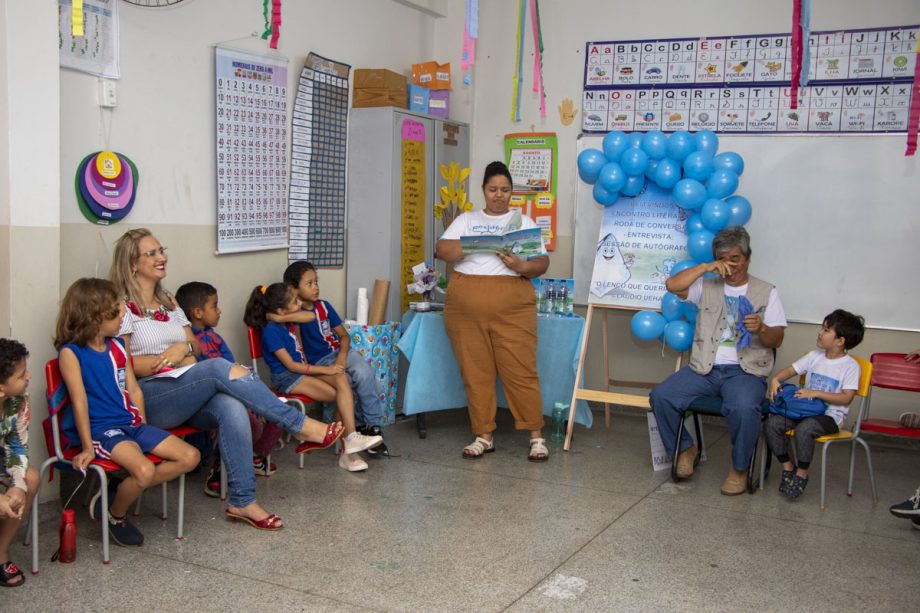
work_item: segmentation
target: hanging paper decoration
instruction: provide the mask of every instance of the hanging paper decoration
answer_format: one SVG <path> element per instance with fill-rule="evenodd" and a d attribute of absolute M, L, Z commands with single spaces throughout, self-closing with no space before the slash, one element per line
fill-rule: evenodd
<path fill-rule="evenodd" d="M 801 66 L 799 81 L 799 87 L 807 86 L 809 81 L 810 57 L 810 26 L 811 0 L 802 0 L 800 20 L 799 23 L 801 30 L 802 49 Z"/>
<path fill-rule="evenodd" d="M 512 122 L 520 122 L 520 99 L 523 80 L 522 74 L 523 68 L 523 54 L 524 38 L 523 33 L 526 16 L 526 7 L 525 0 L 519 0 L 518 22 L 516 36 L 516 48 L 515 71 L 513 78 L 513 88 L 511 118 Z"/>
<path fill-rule="evenodd" d="M 277 49 L 281 23 L 281 0 L 271 0 L 271 9 L 269 12 L 269 0 L 263 0 L 263 16 L 265 24 L 265 28 L 261 36 L 262 39 L 270 39 L 270 48 Z"/>
<path fill-rule="evenodd" d="M 71 13 L 72 35 L 74 37 L 80 37 L 84 36 L 83 0 L 73 0 Z"/>
<path fill-rule="evenodd" d="M 539 16 L 538 0 L 530 0 L 531 17 L 534 41 L 534 65 L 533 86 L 532 91 L 539 94 L 540 98 L 540 115 L 542 119 L 546 119 L 545 90 L 544 92 L 542 73 L 542 56 L 543 48 L 542 33 Z"/>
<path fill-rule="evenodd" d="M 466 0 L 466 17 L 464 27 L 461 68 L 464 71 L 463 82 L 466 86 L 471 84 L 471 70 L 475 62 L 475 43 L 478 36 L 478 0 Z"/>
<path fill-rule="evenodd" d="M 798 91 L 802 66 L 802 31 L 800 23 L 801 22 L 802 0 L 793 0 L 793 14 L 791 36 L 792 57 L 791 70 L 790 97 L 790 105 L 793 110 L 798 109 Z"/>
<path fill-rule="evenodd" d="M 907 142 L 906 156 L 913 156 L 917 150 L 918 130 L 920 127 L 920 41 L 918 41 L 916 53 L 910 110 L 907 133 L 908 133 Z"/>
<path fill-rule="evenodd" d="M 133 207 L 137 192 L 139 176 L 136 166 L 127 156 L 111 151 L 100 151 L 88 155 L 79 163 L 75 178 L 75 190 L 79 208 L 87 220 L 98 225 L 107 225 L 115 223 L 127 216 Z"/>

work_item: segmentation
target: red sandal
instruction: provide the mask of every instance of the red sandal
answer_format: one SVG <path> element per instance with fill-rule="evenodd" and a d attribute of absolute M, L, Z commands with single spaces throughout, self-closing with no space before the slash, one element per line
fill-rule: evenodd
<path fill-rule="evenodd" d="M 340 439 L 344 431 L 344 426 L 339 422 L 328 424 L 325 435 L 322 442 L 310 442 L 306 441 L 299 444 L 296 449 L 296 454 L 302 454 L 331 447 L 337 441 Z"/>
<path fill-rule="evenodd" d="M 224 514 L 235 523 L 237 520 L 241 520 L 260 530 L 275 531 L 282 529 L 281 518 L 275 514 L 271 514 L 261 520 L 257 521 L 239 514 L 233 512 L 227 509 Z"/>

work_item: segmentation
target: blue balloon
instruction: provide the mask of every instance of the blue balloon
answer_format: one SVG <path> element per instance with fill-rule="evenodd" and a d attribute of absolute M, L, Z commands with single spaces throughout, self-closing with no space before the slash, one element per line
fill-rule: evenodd
<path fill-rule="evenodd" d="M 704 224 L 699 213 L 691 215 L 687 220 L 686 225 L 686 232 L 688 235 L 706 230 L 705 224 Z"/>
<path fill-rule="evenodd" d="M 663 316 L 656 312 L 652 311 L 639 311 L 632 317 L 631 324 L 631 332 L 637 339 L 646 341 L 658 339 L 665 329 L 666 322 Z"/>
<path fill-rule="evenodd" d="M 737 195 L 729 197 L 726 201 L 730 208 L 730 214 L 728 226 L 742 226 L 750 220 L 752 213 L 752 208 L 750 202 L 745 198 Z"/>
<path fill-rule="evenodd" d="M 681 352 L 689 350 L 692 346 L 694 334 L 693 326 L 688 322 L 680 320 L 676 320 L 667 323 L 664 330 L 664 340 L 666 344 L 676 351 Z"/>
<path fill-rule="evenodd" d="M 714 156 L 713 161 L 715 169 L 724 169 L 733 171 L 739 176 L 743 173 L 744 167 L 744 163 L 742 158 L 738 153 L 732 152 L 725 152 Z"/>
<path fill-rule="evenodd" d="M 609 162 L 600 169 L 596 183 L 609 192 L 616 192 L 620 191 L 625 183 L 627 177 L 620 165 L 615 162 Z"/>
<path fill-rule="evenodd" d="M 699 308 L 698 306 L 690 302 L 682 302 L 682 314 L 685 319 L 691 324 L 695 324 Z"/>
<path fill-rule="evenodd" d="M 621 190 L 621 193 L 625 196 L 630 196 L 630 197 L 638 195 L 642 191 L 645 186 L 645 177 L 641 175 L 634 175 L 628 176 L 625 184 Z"/>
<path fill-rule="evenodd" d="M 646 132 L 642 138 L 642 142 L 641 146 L 650 159 L 655 160 L 663 159 L 667 154 L 667 137 L 661 130 L 654 130 Z"/>
<path fill-rule="evenodd" d="M 699 181 L 692 179 L 682 179 L 673 187 L 672 196 L 680 207 L 687 209 L 695 209 L 700 207 L 706 199 L 706 188 Z"/>
<path fill-rule="evenodd" d="M 629 144 L 628 138 L 626 134 L 620 131 L 612 131 L 605 136 L 602 143 L 603 152 L 609 162 L 619 161 L 620 157 L 624 151 L 628 148 Z"/>
<path fill-rule="evenodd" d="M 600 204 L 606 207 L 611 206 L 619 199 L 619 193 L 609 191 L 602 187 L 599 182 L 594 185 L 593 192 L 594 199 Z"/>
<path fill-rule="evenodd" d="M 641 148 L 643 137 L 643 133 L 639 132 L 633 132 L 628 135 L 629 147 L 638 149 Z"/>
<path fill-rule="evenodd" d="M 649 181 L 655 181 L 655 173 L 660 160 L 653 159 L 649 159 L 644 173 L 646 177 Z"/>
<path fill-rule="evenodd" d="M 669 274 L 670 277 L 676 276 L 676 275 L 684 270 L 697 266 L 700 263 L 690 259 L 686 259 L 688 260 L 683 260 L 677 263 L 670 269 Z"/>
<path fill-rule="evenodd" d="M 630 148 L 621 155 L 620 164 L 623 170 L 629 175 L 634 176 L 643 174 L 648 163 L 648 156 L 642 149 Z"/>
<path fill-rule="evenodd" d="M 682 301 L 674 294 L 670 292 L 667 292 L 662 296 L 661 305 L 662 316 L 668 321 L 680 319 L 682 315 Z"/>
<path fill-rule="evenodd" d="M 687 156 L 683 162 L 684 176 L 704 183 L 714 171 L 712 155 L 707 152 L 699 151 L 695 151 Z"/>
<path fill-rule="evenodd" d="M 704 202 L 699 215 L 706 229 L 716 233 L 724 228 L 728 226 L 731 212 L 731 208 L 726 202 L 716 199 L 709 199 Z"/>
<path fill-rule="evenodd" d="M 711 232 L 707 230 L 693 233 L 689 235 L 688 239 L 687 248 L 691 258 L 699 262 L 709 262 L 713 260 L 712 247 L 712 243 L 715 235 Z"/>
<path fill-rule="evenodd" d="M 713 156 L 715 155 L 718 149 L 719 141 L 717 136 L 713 131 L 704 129 L 697 132 L 694 137 L 697 150 L 706 152 Z"/>
<path fill-rule="evenodd" d="M 577 160 L 577 164 L 579 175 L 583 181 L 589 184 L 594 184 L 598 177 L 599 172 L 607 160 L 604 154 L 600 151 L 596 149 L 586 149 L 580 153 Z"/>
<path fill-rule="evenodd" d="M 739 180 L 738 176 L 735 172 L 725 169 L 721 169 L 713 172 L 708 181 L 706 189 L 709 197 L 712 198 L 722 199 L 727 197 L 734 193 L 738 186 Z"/>
<path fill-rule="evenodd" d="M 672 134 L 668 139 L 667 152 L 667 156 L 677 162 L 681 162 L 691 153 L 696 150 L 696 144 L 693 135 L 686 131 L 679 131 Z"/>
<path fill-rule="evenodd" d="M 672 189 L 681 178 L 681 168 L 678 163 L 668 158 L 660 160 L 655 171 L 654 181 L 660 187 L 664 189 Z"/>

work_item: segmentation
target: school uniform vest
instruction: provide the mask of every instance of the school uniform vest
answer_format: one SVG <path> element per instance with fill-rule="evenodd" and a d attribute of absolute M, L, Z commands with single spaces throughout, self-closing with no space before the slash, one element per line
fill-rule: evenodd
<path fill-rule="evenodd" d="M 711 371 L 726 321 L 726 305 L 724 291 L 724 280 L 720 278 L 714 279 L 704 277 L 701 302 L 696 322 L 695 333 L 689 365 L 692 370 L 701 375 L 706 375 Z M 774 363 L 774 349 L 763 347 L 758 334 L 751 334 L 751 345 L 738 351 L 739 364 L 745 372 L 753 375 L 765 377 L 772 371 Z M 756 311 L 765 309 L 773 286 L 753 276 L 749 276 L 746 297 Z M 735 337 L 737 343 L 738 335 L 736 330 Z"/>

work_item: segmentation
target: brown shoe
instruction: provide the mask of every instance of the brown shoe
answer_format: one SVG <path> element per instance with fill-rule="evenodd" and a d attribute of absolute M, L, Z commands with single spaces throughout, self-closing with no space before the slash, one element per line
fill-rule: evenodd
<path fill-rule="evenodd" d="M 747 471 L 739 471 L 731 468 L 720 490 L 723 495 L 731 496 L 738 495 L 746 492 L 747 488 Z"/>
<path fill-rule="evenodd" d="M 688 478 L 694 474 L 694 464 L 698 454 L 698 447 L 694 444 L 678 454 L 676 472 L 677 477 L 683 479 Z"/>

